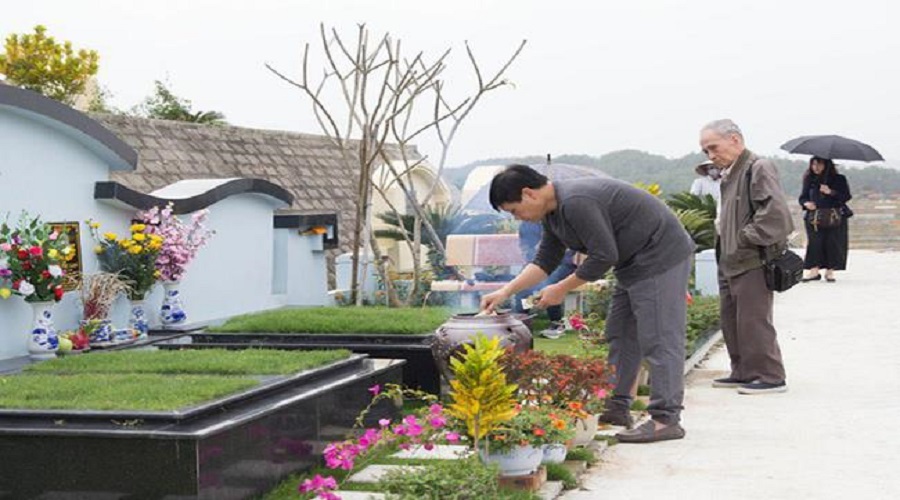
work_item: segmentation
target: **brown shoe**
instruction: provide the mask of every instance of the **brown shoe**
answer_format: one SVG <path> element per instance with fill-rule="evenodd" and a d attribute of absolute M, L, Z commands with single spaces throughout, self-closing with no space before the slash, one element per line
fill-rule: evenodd
<path fill-rule="evenodd" d="M 668 440 L 682 439 L 685 435 L 685 431 L 679 423 L 671 424 L 659 430 L 655 429 L 655 422 L 651 419 L 635 429 L 623 431 L 615 435 L 616 439 L 621 443 L 647 443 Z"/>
<path fill-rule="evenodd" d="M 628 429 L 632 429 L 634 425 L 634 422 L 630 412 L 626 409 L 608 408 L 598 417 L 598 422 L 602 424 L 610 424 L 625 427 Z"/>

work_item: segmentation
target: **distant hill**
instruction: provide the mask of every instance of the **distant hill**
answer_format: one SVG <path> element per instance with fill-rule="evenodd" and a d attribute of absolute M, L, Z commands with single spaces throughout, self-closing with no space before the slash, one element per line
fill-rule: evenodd
<path fill-rule="evenodd" d="M 664 193 L 674 193 L 688 190 L 696 175 L 694 171 L 695 166 L 706 159 L 700 152 L 672 159 L 638 150 L 621 150 L 598 157 L 586 155 L 569 154 L 553 157 L 554 162 L 596 167 L 611 176 L 629 182 L 659 183 Z M 890 168 L 870 166 L 864 168 L 840 169 L 846 175 L 854 196 L 894 197 L 900 194 L 900 171 Z M 469 172 L 477 166 L 517 163 L 536 164 L 546 162 L 544 154 L 518 157 L 496 158 L 481 160 L 459 167 L 444 170 L 444 177 L 453 184 L 461 188 Z M 773 159 L 780 170 L 782 183 L 789 197 L 799 196 L 803 173 L 808 166 L 805 160 Z"/>

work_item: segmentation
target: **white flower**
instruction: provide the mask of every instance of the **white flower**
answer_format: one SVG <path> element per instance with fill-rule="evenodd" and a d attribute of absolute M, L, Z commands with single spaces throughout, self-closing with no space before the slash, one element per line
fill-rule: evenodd
<path fill-rule="evenodd" d="M 2 258 L 0 258 L 0 269 L 7 269 L 8 267 L 8 258 L 4 257 Z"/>
<path fill-rule="evenodd" d="M 35 292 L 35 288 L 32 284 L 27 281 L 22 281 L 19 285 L 18 292 L 23 296 L 27 297 Z"/>
<path fill-rule="evenodd" d="M 47 269 L 51 276 L 56 277 L 60 277 L 63 273 L 62 268 L 58 265 L 49 265 Z"/>

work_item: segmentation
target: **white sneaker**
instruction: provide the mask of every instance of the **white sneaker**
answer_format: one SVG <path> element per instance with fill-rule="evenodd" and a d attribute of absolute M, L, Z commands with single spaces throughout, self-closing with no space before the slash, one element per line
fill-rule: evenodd
<path fill-rule="evenodd" d="M 561 337 L 565 332 L 565 325 L 561 323 L 551 322 L 550 327 L 541 331 L 540 334 L 542 336 L 549 339 L 557 339 Z"/>

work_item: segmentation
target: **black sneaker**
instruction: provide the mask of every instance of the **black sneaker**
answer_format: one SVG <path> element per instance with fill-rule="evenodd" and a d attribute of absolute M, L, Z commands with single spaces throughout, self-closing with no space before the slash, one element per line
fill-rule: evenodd
<path fill-rule="evenodd" d="M 739 386 L 737 390 L 738 393 L 748 395 L 759 394 L 782 393 L 787 392 L 787 387 L 786 382 L 783 381 L 779 383 L 768 383 L 757 381 L 756 381 Z"/>
<path fill-rule="evenodd" d="M 712 383 L 712 387 L 717 388 L 737 388 L 750 382 L 746 380 L 741 380 L 736 378 L 729 377 L 714 379 Z"/>
<path fill-rule="evenodd" d="M 625 409 L 609 408 L 599 415 L 598 419 L 599 423 L 615 425 L 624 427 L 628 429 L 632 429 L 634 425 L 633 417 L 631 415 L 630 411 Z"/>

